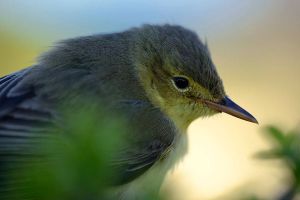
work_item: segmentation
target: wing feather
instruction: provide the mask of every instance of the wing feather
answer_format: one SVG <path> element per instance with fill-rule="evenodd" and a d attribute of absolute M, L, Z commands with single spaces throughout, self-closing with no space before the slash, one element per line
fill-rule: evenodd
<path fill-rule="evenodd" d="M 34 87 L 23 85 L 23 79 L 30 72 L 31 68 L 29 68 L 0 79 L 0 186 L 5 183 L 1 180 L 5 177 L 4 172 L 8 169 L 14 169 L 19 167 L 19 163 L 28 163 L 31 157 L 39 154 L 35 150 L 40 138 L 49 136 L 50 132 L 48 128 L 56 122 L 56 117 L 57 113 L 45 106 L 44 100 L 35 93 Z M 168 122 L 161 118 L 161 114 L 155 115 L 158 113 L 151 105 L 142 101 L 132 100 L 127 100 L 123 102 L 119 102 L 125 113 L 132 113 L 134 120 L 141 125 L 140 120 L 153 121 L 153 119 L 157 119 L 154 124 L 148 123 L 149 127 L 141 127 L 141 131 L 147 130 L 155 132 L 155 134 L 148 134 L 149 139 L 143 139 L 144 146 L 139 148 L 133 148 L 120 154 L 116 159 L 111 161 L 111 166 L 120 172 L 120 178 L 114 185 L 118 185 L 127 183 L 141 175 L 157 162 L 161 156 L 172 143 L 174 137 L 164 137 L 166 141 L 157 138 L 153 139 L 149 136 L 154 135 L 163 135 L 168 131 L 172 132 L 172 125 L 166 129 L 164 125 Z M 156 114 L 149 114 L 148 118 L 140 117 L 145 112 L 149 112 L 149 107 L 151 112 Z"/>

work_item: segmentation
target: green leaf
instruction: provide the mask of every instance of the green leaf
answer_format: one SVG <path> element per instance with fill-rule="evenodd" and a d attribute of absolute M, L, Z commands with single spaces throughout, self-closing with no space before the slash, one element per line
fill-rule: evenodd
<path fill-rule="evenodd" d="M 255 158 L 264 159 L 276 159 L 281 158 L 279 159 L 283 158 L 284 155 L 282 151 L 277 149 L 272 149 L 270 150 L 262 151 L 255 154 L 254 156 Z"/>
<path fill-rule="evenodd" d="M 285 146 L 286 145 L 286 141 L 287 139 L 284 133 L 278 128 L 274 126 L 269 126 L 265 128 L 267 130 L 263 133 L 265 133 L 274 141 L 281 146 Z"/>

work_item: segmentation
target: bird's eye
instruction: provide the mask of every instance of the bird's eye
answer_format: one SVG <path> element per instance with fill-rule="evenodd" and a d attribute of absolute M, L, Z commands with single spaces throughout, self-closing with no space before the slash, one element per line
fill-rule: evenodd
<path fill-rule="evenodd" d="M 188 79 L 184 77 L 179 77 L 180 76 L 176 77 L 173 77 L 172 81 L 174 85 L 178 90 L 183 91 L 187 91 L 189 87 L 189 83 Z"/>

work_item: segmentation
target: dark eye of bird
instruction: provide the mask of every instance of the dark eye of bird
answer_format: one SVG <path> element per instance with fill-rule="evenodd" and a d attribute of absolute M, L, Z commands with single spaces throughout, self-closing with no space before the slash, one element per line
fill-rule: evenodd
<path fill-rule="evenodd" d="M 188 79 L 187 79 L 183 77 L 173 77 L 173 81 L 176 87 L 181 90 L 185 90 L 189 87 L 189 83 Z"/>

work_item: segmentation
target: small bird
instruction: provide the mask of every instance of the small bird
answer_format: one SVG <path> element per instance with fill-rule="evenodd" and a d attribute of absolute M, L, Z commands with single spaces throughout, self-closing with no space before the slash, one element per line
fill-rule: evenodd
<path fill-rule="evenodd" d="M 115 186 L 118 190 L 114 199 L 138 199 L 135 192 L 148 186 L 146 180 L 156 177 L 155 187 L 158 190 L 168 170 L 186 154 L 187 144 L 187 136 L 186 131 L 190 123 L 197 118 L 209 116 L 223 112 L 247 121 L 257 123 L 256 118 L 233 102 L 225 93 L 222 81 L 217 72 L 206 44 L 202 43 L 195 33 L 180 26 L 167 25 L 145 25 L 118 33 L 94 35 L 65 40 L 59 43 L 51 50 L 40 57 L 35 65 L 4 77 L 0 79 L 0 158 L 1 166 L 14 164 L 18 160 L 26 156 L 26 149 L 28 145 L 35 145 L 31 142 L 34 136 L 43 135 L 43 127 L 64 120 L 61 106 L 75 113 L 80 107 L 99 104 L 99 113 L 102 107 L 112 112 L 117 112 L 129 119 L 130 132 L 125 135 L 130 144 L 123 148 L 119 163 L 121 172 Z"/>

